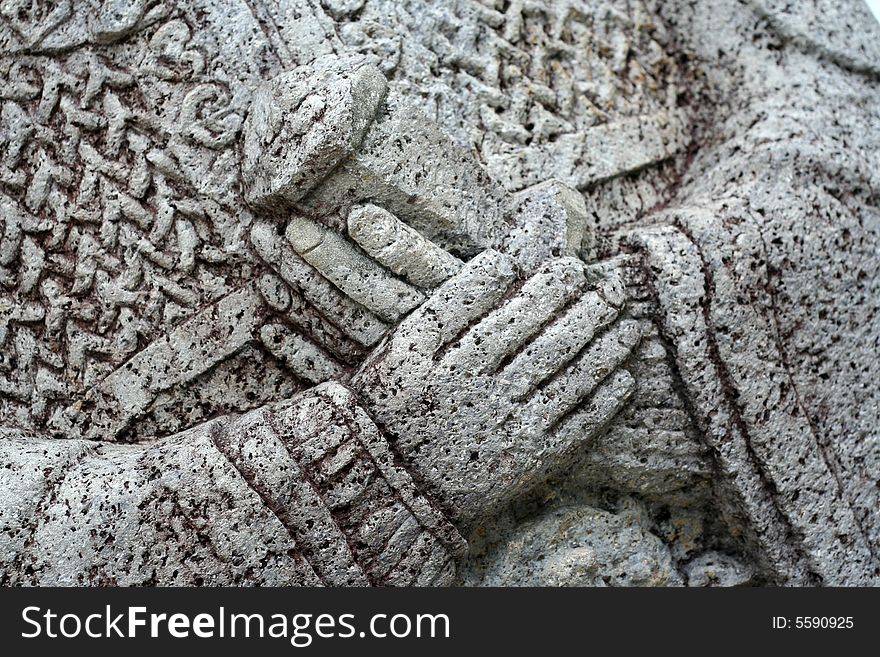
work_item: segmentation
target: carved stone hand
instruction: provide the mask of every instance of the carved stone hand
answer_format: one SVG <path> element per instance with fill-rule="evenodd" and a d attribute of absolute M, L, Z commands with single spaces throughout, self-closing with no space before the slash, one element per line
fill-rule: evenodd
<path fill-rule="evenodd" d="M 586 444 L 625 403 L 633 387 L 633 379 L 621 365 L 641 338 L 636 323 L 617 319 L 621 297 L 610 279 L 589 282 L 584 263 L 573 259 L 554 260 L 525 281 L 518 279 L 513 258 L 489 250 L 469 262 L 402 323 L 363 365 L 351 382 L 404 461 L 457 521 L 465 527 L 533 486 L 561 471 L 579 446 Z"/>

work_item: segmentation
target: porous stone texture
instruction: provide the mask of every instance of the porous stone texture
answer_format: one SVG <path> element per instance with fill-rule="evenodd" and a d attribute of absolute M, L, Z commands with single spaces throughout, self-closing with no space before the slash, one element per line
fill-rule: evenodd
<path fill-rule="evenodd" d="M 9 585 L 578 585 L 651 586 L 872 585 L 880 583 L 880 382 L 874 357 L 880 336 L 880 26 L 856 0 L 680 0 L 201 0 L 85 1 L 5 2 L 0 10 L 0 582 Z"/>
<path fill-rule="evenodd" d="M 494 585 L 525 586 L 665 586 L 682 585 L 669 550 L 659 538 L 624 517 L 585 505 L 557 509 L 523 525 L 494 555 L 484 577 Z"/>

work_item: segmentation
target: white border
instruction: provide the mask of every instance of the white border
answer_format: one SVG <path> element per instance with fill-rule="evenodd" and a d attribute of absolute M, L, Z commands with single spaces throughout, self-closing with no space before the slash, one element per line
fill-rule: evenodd
<path fill-rule="evenodd" d="M 880 0 L 864 0 L 876 19 L 880 22 Z"/>

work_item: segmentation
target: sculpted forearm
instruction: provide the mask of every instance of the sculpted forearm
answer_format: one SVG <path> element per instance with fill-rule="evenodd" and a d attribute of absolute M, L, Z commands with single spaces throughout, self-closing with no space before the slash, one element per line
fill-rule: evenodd
<path fill-rule="evenodd" d="M 3 460 L 11 466 L 0 470 L 4 495 L 0 511 L 4 529 L 0 569 L 7 584 L 230 585 L 300 585 L 441 584 L 450 580 L 453 558 L 465 545 L 454 529 L 418 494 L 406 472 L 395 466 L 386 443 L 347 390 L 329 383 L 281 404 L 232 418 L 222 418 L 151 444 L 117 445 L 78 440 L 39 439 L 6 432 L 0 442 Z"/>

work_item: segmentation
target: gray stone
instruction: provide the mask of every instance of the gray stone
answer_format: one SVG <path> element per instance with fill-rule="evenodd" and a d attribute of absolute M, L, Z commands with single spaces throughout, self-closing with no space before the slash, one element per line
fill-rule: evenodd
<path fill-rule="evenodd" d="M 740 562 L 735 558 L 715 552 L 710 552 L 701 555 L 684 566 L 688 586 L 704 587 L 711 586 L 741 586 L 751 584 L 753 580 L 754 574 L 749 566 Z"/>
<path fill-rule="evenodd" d="M 0 12 L 0 489 L 0 581 L 7 584 L 134 584 L 875 585 L 880 577 L 880 379 L 873 357 L 880 333 L 880 130 L 880 28 L 859 3 L 819 0 L 501 2 L 494 0 L 332 0 L 128 2 L 5 3 Z"/>
<path fill-rule="evenodd" d="M 460 526 L 467 528 L 568 465 L 579 446 L 591 440 L 624 405 L 632 391 L 633 377 L 621 366 L 642 337 L 635 323 L 621 320 L 595 339 L 597 324 L 592 313 L 582 311 L 577 298 L 589 290 L 580 260 L 562 259 L 547 264 L 510 296 L 516 278 L 511 257 L 488 250 L 467 263 L 460 273 L 439 287 L 432 297 L 401 323 L 393 335 L 367 359 L 351 382 L 376 419 L 395 439 L 396 450 Z M 553 330 L 580 338 L 567 349 L 550 348 L 545 338 Z"/>
<path fill-rule="evenodd" d="M 668 549 L 659 538 L 616 515 L 586 506 L 555 510 L 530 523 L 523 524 L 497 552 L 492 563 L 487 567 L 482 584 L 500 586 L 662 586 L 682 585 Z"/>
<path fill-rule="evenodd" d="M 267 210 L 291 206 L 305 196 L 339 165 L 358 151 L 387 93 L 387 81 L 378 69 L 361 60 L 346 61 L 334 58 L 325 58 L 277 77 L 255 94 L 244 130 L 242 177 L 246 189 L 245 198 L 252 205 Z"/>

